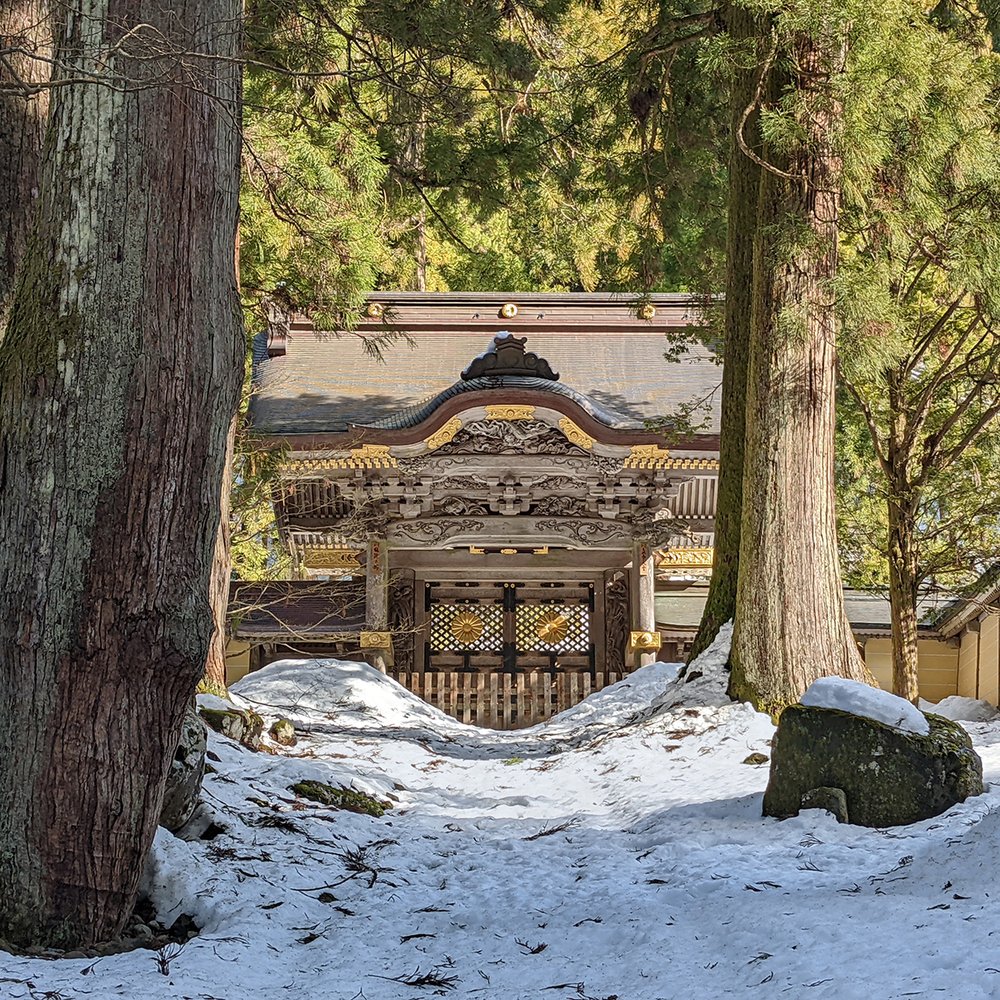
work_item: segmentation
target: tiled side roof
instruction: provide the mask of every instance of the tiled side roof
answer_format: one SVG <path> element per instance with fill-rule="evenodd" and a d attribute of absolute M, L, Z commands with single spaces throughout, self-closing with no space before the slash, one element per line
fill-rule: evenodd
<path fill-rule="evenodd" d="M 642 426 L 644 420 L 677 416 L 684 407 L 704 404 L 693 416 L 703 433 L 718 434 L 721 368 L 706 349 L 696 346 L 680 361 L 666 362 L 668 328 L 676 331 L 684 314 L 677 306 L 670 315 L 646 325 L 608 320 L 589 298 L 589 313 L 582 307 L 572 309 L 563 303 L 572 296 L 559 296 L 559 329 L 545 329 L 546 317 L 557 315 L 555 307 L 546 314 L 537 304 L 530 320 L 500 324 L 493 313 L 488 321 L 471 312 L 464 330 L 452 312 L 438 325 L 415 318 L 409 332 L 415 346 L 400 343 L 384 348 L 384 361 L 373 359 L 365 350 L 362 335 L 339 336 L 294 328 L 289 335 L 286 354 L 261 361 L 257 367 L 257 392 L 251 410 L 254 425 L 261 431 L 278 434 L 339 432 L 354 424 L 392 425 L 423 409 L 430 400 L 452 388 L 473 357 L 488 349 L 498 329 L 505 328 L 528 338 L 527 348 L 548 360 L 560 376 L 559 385 L 582 395 L 617 426 Z M 626 306 L 620 303 L 612 307 L 627 316 Z"/>
<path fill-rule="evenodd" d="M 707 594 L 707 585 L 702 588 L 690 587 L 681 591 L 656 593 L 656 620 L 658 625 L 682 629 L 695 628 L 699 625 Z M 880 633 L 891 629 L 891 618 L 889 602 L 886 597 L 845 588 L 844 593 L 845 610 L 852 628 L 857 634 Z M 918 601 L 919 629 L 921 633 L 935 632 L 934 612 L 947 604 L 947 598 L 941 595 L 927 595 Z"/>

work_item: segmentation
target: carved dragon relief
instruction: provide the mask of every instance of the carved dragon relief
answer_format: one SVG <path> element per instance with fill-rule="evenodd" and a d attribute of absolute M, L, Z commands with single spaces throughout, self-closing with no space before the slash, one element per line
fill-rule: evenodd
<path fill-rule="evenodd" d="M 537 455 L 542 454 L 587 456 L 586 450 L 570 442 L 562 432 L 541 421 L 534 420 L 514 421 L 478 420 L 466 424 L 451 439 L 436 450 L 435 455 L 491 454 L 496 455 Z M 616 463 L 618 469 L 622 463 Z"/>

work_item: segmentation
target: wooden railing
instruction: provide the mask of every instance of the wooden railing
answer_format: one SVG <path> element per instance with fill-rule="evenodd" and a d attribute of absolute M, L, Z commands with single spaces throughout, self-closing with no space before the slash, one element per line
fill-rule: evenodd
<path fill-rule="evenodd" d="M 541 722 L 577 704 L 593 692 L 623 679 L 623 674 L 585 671 L 461 672 L 429 671 L 424 673 L 393 673 L 394 677 L 409 690 L 445 713 L 464 723 L 502 730 L 522 728 Z"/>

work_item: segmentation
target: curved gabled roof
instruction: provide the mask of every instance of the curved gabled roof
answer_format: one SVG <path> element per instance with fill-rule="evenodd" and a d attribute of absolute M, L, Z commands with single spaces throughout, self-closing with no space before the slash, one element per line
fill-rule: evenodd
<path fill-rule="evenodd" d="M 493 376 L 460 381 L 423 403 L 402 409 L 391 415 L 361 426 L 372 428 L 400 430 L 415 426 L 426 419 L 446 401 L 466 393 L 488 390 L 525 390 L 548 393 L 570 399 L 601 423 L 613 428 L 630 429 L 643 427 L 642 421 L 600 406 L 578 391 L 561 383 L 533 377 L 513 376 Z"/>
<path fill-rule="evenodd" d="M 571 399 L 603 425 L 621 429 L 642 428 L 647 420 L 668 420 L 695 410 L 694 421 L 705 435 L 718 434 L 721 369 L 711 352 L 694 342 L 680 360 L 667 361 L 668 332 L 679 333 L 690 324 L 696 301 L 686 296 L 652 296 L 653 318 L 637 317 L 638 297 L 606 295 L 526 294 L 373 295 L 372 306 L 384 304 L 386 310 L 348 335 L 317 332 L 307 324 L 293 324 L 284 351 L 258 363 L 250 415 L 257 430 L 277 436 L 340 434 L 354 427 L 404 429 L 422 421 L 436 407 L 463 393 L 528 389 Z M 528 337 L 530 351 L 547 361 L 560 380 L 520 375 L 499 375 L 465 381 L 458 378 L 501 330 Z M 382 362 L 372 357 L 364 342 L 389 328 L 389 318 L 413 343 L 386 346 Z M 497 305 L 506 297 L 521 304 L 517 316 L 501 315 Z"/>

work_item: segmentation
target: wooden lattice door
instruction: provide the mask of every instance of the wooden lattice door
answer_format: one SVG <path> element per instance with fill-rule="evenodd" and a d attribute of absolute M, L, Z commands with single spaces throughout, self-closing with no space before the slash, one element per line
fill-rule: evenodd
<path fill-rule="evenodd" d="M 621 678 L 597 661 L 595 636 L 603 634 L 603 622 L 597 619 L 594 583 L 587 581 L 580 583 L 426 583 L 423 671 L 398 676 L 401 682 L 433 704 L 462 721 L 495 728 L 517 728 L 540 722 L 580 701 L 590 693 Z"/>

